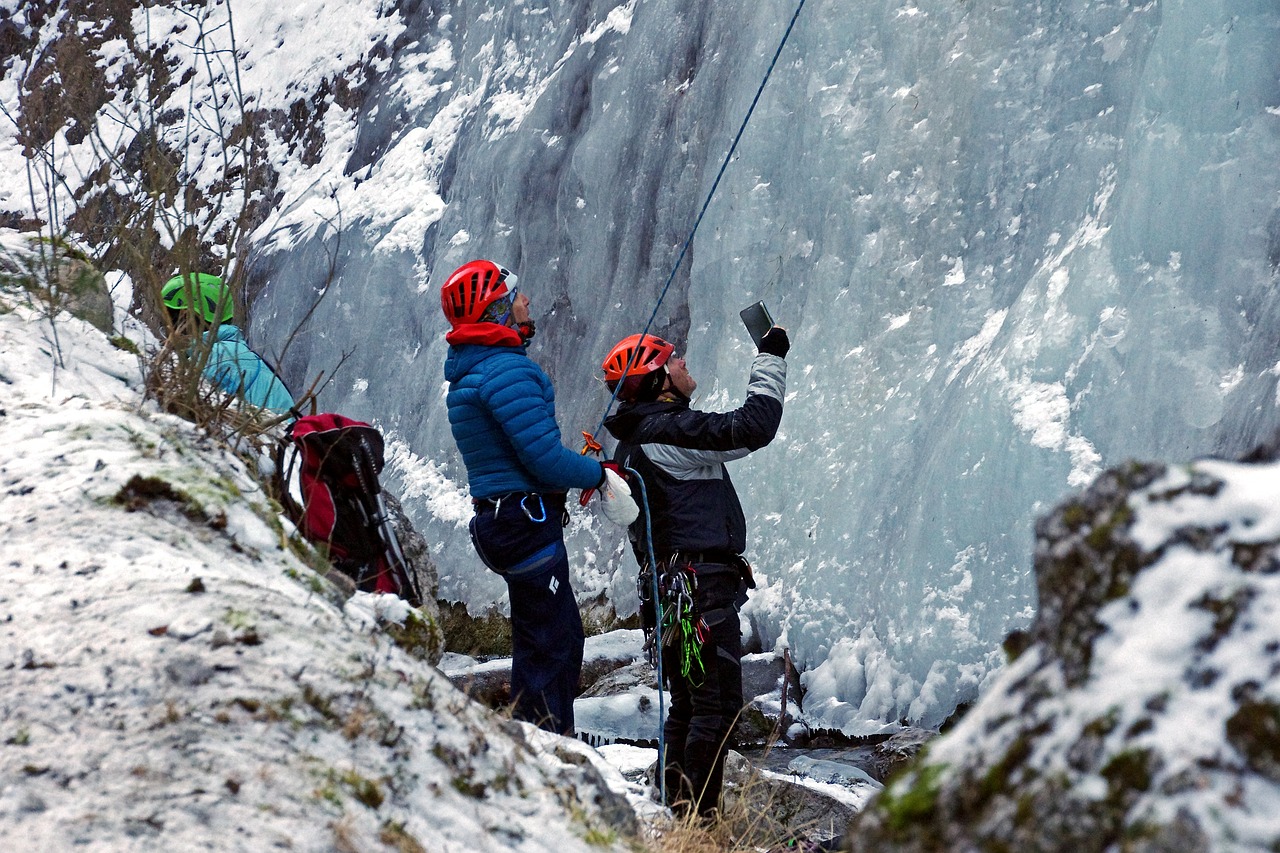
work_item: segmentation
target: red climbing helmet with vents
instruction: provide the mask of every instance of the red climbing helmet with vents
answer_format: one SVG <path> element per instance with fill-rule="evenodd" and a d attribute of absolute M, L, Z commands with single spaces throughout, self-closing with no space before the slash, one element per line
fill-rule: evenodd
<path fill-rule="evenodd" d="M 611 390 L 617 389 L 617 397 L 627 402 L 654 399 L 660 391 L 666 378 L 664 367 L 674 353 L 674 346 L 662 339 L 652 335 L 636 334 L 619 341 L 610 351 L 602 364 L 606 383 Z"/>
<path fill-rule="evenodd" d="M 441 289 L 442 309 L 446 318 L 453 327 L 481 322 L 486 309 L 493 303 L 514 291 L 517 275 L 491 261 L 480 259 L 463 264 L 451 274 Z"/>
<path fill-rule="evenodd" d="M 653 335 L 636 334 L 619 341 L 610 351 L 602 363 L 606 381 L 615 382 L 626 377 L 646 375 L 663 367 L 674 353 L 674 346 L 664 340 Z"/>

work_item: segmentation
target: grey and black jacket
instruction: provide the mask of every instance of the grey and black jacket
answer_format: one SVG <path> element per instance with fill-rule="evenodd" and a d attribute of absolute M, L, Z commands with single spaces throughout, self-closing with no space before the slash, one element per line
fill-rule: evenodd
<path fill-rule="evenodd" d="M 779 427 L 785 394 L 786 360 L 774 355 L 760 354 L 753 360 L 746 399 L 739 408 L 719 414 L 690 410 L 687 401 L 625 403 L 604 424 L 619 441 L 613 457 L 622 467 L 634 469 L 643 477 L 647 502 L 641 500 L 641 516 L 630 528 L 629 535 L 639 563 L 646 565 L 645 512 L 651 513 L 654 553 L 660 564 L 676 554 L 724 558 L 743 554 L 746 532 L 743 511 L 725 465 L 771 443 Z M 633 486 L 633 494 L 641 499 L 642 493 Z"/>

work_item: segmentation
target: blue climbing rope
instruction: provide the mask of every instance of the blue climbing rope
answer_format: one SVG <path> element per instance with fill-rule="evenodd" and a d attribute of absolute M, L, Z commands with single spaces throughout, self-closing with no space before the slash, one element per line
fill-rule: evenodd
<path fill-rule="evenodd" d="M 800 0 L 794 12 L 751 103 L 690 232 L 661 291 L 652 313 L 641 333 L 641 341 L 647 336 L 656 318 L 659 309 L 674 279 L 718 188 L 720 182 L 732 158 L 781 54 L 794 28 L 798 18 L 807 0 Z M 618 381 L 613 391 L 609 402 L 593 435 L 599 434 L 617 398 L 617 394 L 623 383 Z M 625 377 L 634 364 L 640 350 L 637 345 L 623 373 Z"/>
<path fill-rule="evenodd" d="M 658 687 L 658 706 L 659 710 L 657 775 L 662 803 L 666 805 L 667 795 L 664 769 L 665 749 L 665 737 L 664 726 L 665 710 L 661 633 L 663 617 L 653 540 L 646 485 L 640 473 L 632 468 L 628 467 L 623 469 L 635 478 L 640 487 L 640 495 L 644 510 L 647 555 L 651 569 L 651 599 L 654 603 L 656 620 L 655 635 L 656 650 L 654 656 Z"/>

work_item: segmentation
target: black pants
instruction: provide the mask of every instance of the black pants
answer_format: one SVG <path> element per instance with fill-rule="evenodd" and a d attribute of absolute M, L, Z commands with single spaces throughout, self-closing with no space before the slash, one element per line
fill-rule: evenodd
<path fill-rule="evenodd" d="M 561 521 L 564 508 L 564 495 L 512 495 L 496 503 L 488 502 L 478 506 L 470 527 L 473 543 L 485 566 L 506 578 L 510 600 L 513 651 L 511 685 L 515 717 L 552 732 L 573 735 L 575 727 L 573 704 L 579 685 L 584 649 L 584 630 L 569 576 L 569 566 Z"/>
<path fill-rule="evenodd" d="M 704 564 L 695 566 L 698 582 L 694 600 L 709 630 L 701 648 L 702 672 L 694 668 L 687 677 L 680 673 L 680 649 L 663 649 L 664 673 L 671 692 L 671 705 L 664 729 L 665 747 L 664 775 L 668 804 L 678 813 L 686 813 L 691 808 L 706 816 L 718 808 L 723 781 L 723 767 L 731 732 L 743 705 L 740 622 L 735 604 L 743 581 L 736 569 L 722 565 Z"/>

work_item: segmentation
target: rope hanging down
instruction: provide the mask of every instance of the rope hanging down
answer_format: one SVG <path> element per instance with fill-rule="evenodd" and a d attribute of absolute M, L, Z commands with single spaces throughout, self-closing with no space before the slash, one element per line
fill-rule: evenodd
<path fill-rule="evenodd" d="M 632 476 L 639 486 L 641 499 L 644 503 L 645 511 L 642 516 L 645 526 L 647 551 L 652 569 L 650 573 L 651 588 L 649 593 L 655 609 L 655 632 L 660 644 L 660 634 L 663 615 L 657 571 L 654 561 L 654 552 L 652 536 L 651 517 L 648 511 L 647 488 L 642 477 L 638 471 L 629 467 L 625 469 Z M 663 685 L 663 670 L 661 648 L 659 644 L 656 649 L 654 660 L 658 685 L 658 768 L 664 767 L 666 751 L 664 722 L 666 718 Z M 667 803 L 667 791 L 665 775 L 660 769 L 657 775 L 660 794 L 662 803 Z"/>
<path fill-rule="evenodd" d="M 658 312 L 718 188 L 720 182 L 732 158 L 781 54 L 795 26 L 806 0 L 799 0 L 798 4 L 741 124 L 689 234 L 660 293 L 658 300 L 641 334 L 641 343 L 648 334 Z M 623 385 L 618 382 L 594 433 L 583 433 L 588 445 L 582 451 L 594 450 L 599 447 L 593 436 L 599 434 L 617 398 L 618 389 Z M 637 346 L 623 373 L 628 374 L 639 352 Z"/>

